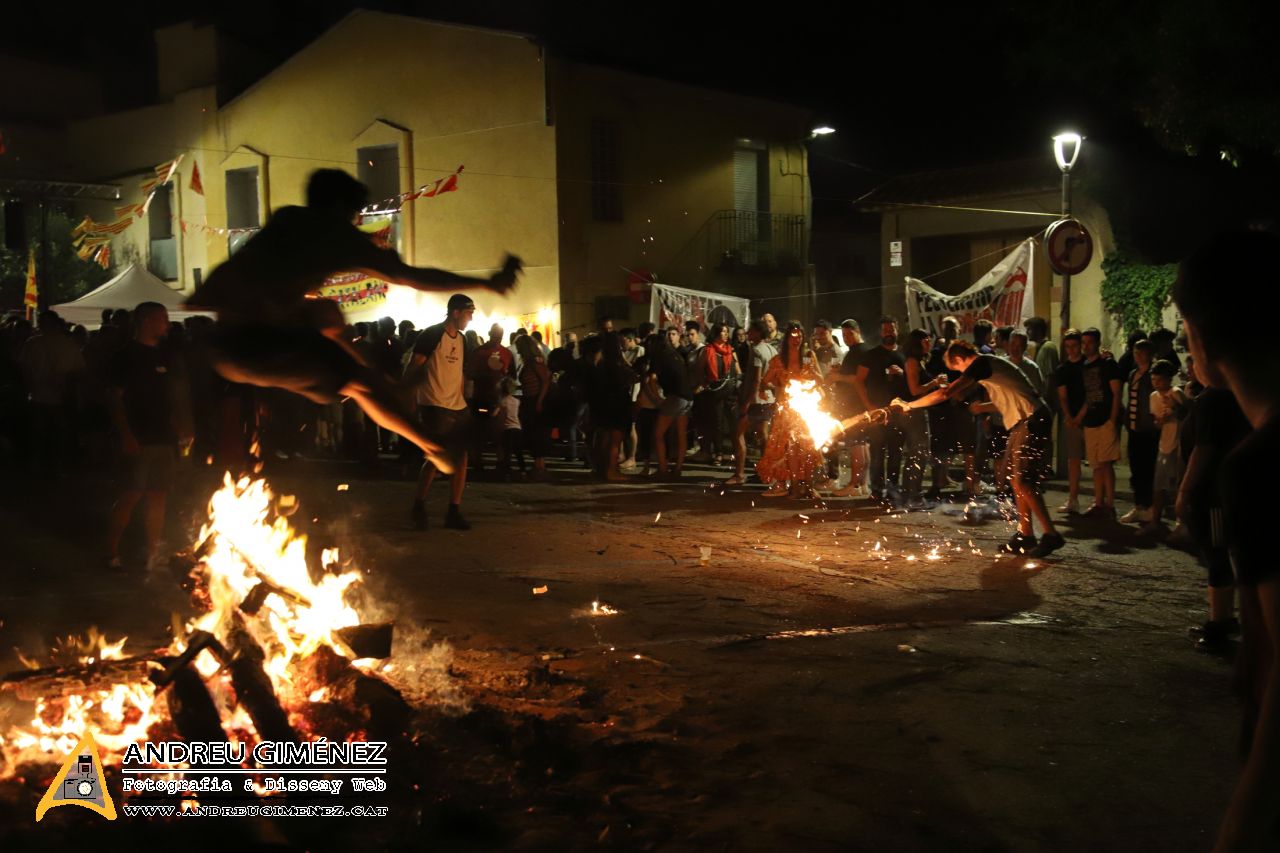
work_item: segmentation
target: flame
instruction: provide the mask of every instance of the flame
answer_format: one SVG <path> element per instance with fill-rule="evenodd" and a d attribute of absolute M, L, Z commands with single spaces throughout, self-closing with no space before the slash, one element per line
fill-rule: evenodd
<path fill-rule="evenodd" d="M 798 415 L 804 423 L 816 448 L 824 451 L 842 431 L 841 422 L 822 409 L 823 398 L 815 381 L 793 379 L 788 382 L 785 405 Z"/>
<path fill-rule="evenodd" d="M 342 657 L 348 654 L 333 632 L 363 622 L 346 597 L 362 577 L 357 570 L 342 571 L 338 549 L 325 549 L 315 580 L 307 563 L 306 538 L 292 529 L 285 517 L 275 515 L 276 500 L 264 480 L 245 478 L 233 482 L 229 474 L 209 503 L 209 519 L 200 532 L 203 556 L 198 569 L 210 609 L 184 626 L 183 636 L 196 629 L 207 631 L 226 644 L 235 625 L 241 622 L 265 653 L 264 669 L 286 711 L 327 699 L 327 687 L 302 695 L 293 685 L 292 672 L 298 662 L 326 644 Z M 21 764 L 56 763 L 74 748 L 89 727 L 105 753 L 121 754 L 134 741 L 147 739 L 149 729 L 167 715 L 166 703 L 157 704 L 154 684 L 141 679 L 103 689 L 37 700 L 31 721 L 0 736 L 0 777 L 13 774 Z M 245 709 L 235 702 L 229 678 L 214 655 L 204 649 L 193 661 L 219 711 L 229 737 L 236 741 L 256 741 L 257 732 Z M 59 663 L 87 665 L 124 658 L 126 637 L 112 643 L 92 628 L 85 638 L 64 638 L 54 644 L 54 657 Z M 260 583 L 270 584 L 256 612 L 248 615 L 240 607 Z M 187 647 L 184 640 L 176 639 L 165 652 L 176 655 Z"/>
<path fill-rule="evenodd" d="M 192 628 L 207 630 L 224 641 L 240 605 L 261 581 L 283 592 L 268 592 L 256 617 L 246 620 L 248 629 L 267 655 L 264 667 L 282 701 L 304 698 L 292 696 L 291 665 L 327 644 L 341 655 L 344 647 L 332 636 L 335 630 L 360 624 L 360 616 L 346 600 L 347 590 L 362 579 L 358 572 L 331 573 L 339 561 L 338 549 L 325 549 L 321 561 L 327 572 L 314 582 L 306 558 L 306 537 L 297 535 L 284 516 L 269 520 L 274 500 L 265 480 L 244 478 L 234 483 L 227 474 L 223 487 L 210 500 L 209 520 L 199 535 L 209 549 L 202 562 L 212 609 L 193 623 Z"/>

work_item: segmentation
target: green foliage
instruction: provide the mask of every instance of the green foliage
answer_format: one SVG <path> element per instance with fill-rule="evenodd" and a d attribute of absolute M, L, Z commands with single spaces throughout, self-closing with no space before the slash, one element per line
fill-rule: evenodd
<path fill-rule="evenodd" d="M 1123 252 L 1117 251 L 1108 255 L 1102 262 L 1104 277 L 1100 288 L 1103 306 L 1125 333 L 1137 330 L 1150 330 L 1161 325 L 1163 310 L 1169 304 L 1172 286 L 1176 276 L 1176 264 L 1153 265 L 1133 261 Z"/>
<path fill-rule="evenodd" d="M 71 234 L 78 221 L 68 212 L 54 208 L 49 211 L 46 234 L 48 240 L 47 255 L 41 243 L 41 224 L 37 205 L 30 204 L 25 230 L 35 251 L 42 307 L 72 300 L 103 284 L 113 274 L 94 263 L 79 260 L 71 243 Z M 10 251 L 0 246 L 0 310 L 21 309 L 26 278 L 28 257 L 26 250 Z"/>

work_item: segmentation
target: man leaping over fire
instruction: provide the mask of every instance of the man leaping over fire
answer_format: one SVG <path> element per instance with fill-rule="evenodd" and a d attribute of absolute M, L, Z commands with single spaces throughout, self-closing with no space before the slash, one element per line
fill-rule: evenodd
<path fill-rule="evenodd" d="M 450 473 L 454 467 L 443 448 L 418 427 L 391 380 L 369 366 L 351 345 L 341 339 L 321 333 L 307 297 L 340 272 L 363 272 L 383 280 L 425 291 L 451 291 L 467 285 L 483 287 L 502 294 L 513 288 L 522 265 L 518 258 L 508 255 L 501 270 L 488 278 L 474 278 L 436 269 L 414 267 L 404 263 L 394 250 L 379 248 L 353 224 L 367 201 L 367 187 L 341 170 L 325 169 L 312 173 L 307 186 L 307 205 L 284 207 L 228 261 L 214 270 L 189 301 L 191 307 L 216 311 L 220 321 L 212 342 L 215 368 L 226 380 L 258 386 L 284 388 L 323 404 L 350 396 L 373 421 L 415 443 L 438 469 Z"/>
<path fill-rule="evenodd" d="M 1048 471 L 1047 453 L 1050 439 L 1051 417 L 1046 404 L 1017 367 L 1003 358 L 977 353 L 972 344 L 964 341 L 953 341 L 946 350 L 943 357 L 947 368 L 962 374 L 958 380 L 910 402 L 899 399 L 893 401 L 892 407 L 902 410 L 925 408 L 950 400 L 963 398 L 980 383 L 989 393 L 990 402 L 970 404 L 970 413 L 998 412 L 1010 431 L 1006 448 L 1006 464 L 1018 509 L 1018 531 L 1003 548 L 1006 552 L 1043 557 L 1062 547 L 1066 542 L 1055 528 L 1044 504 L 1041 488 Z M 1039 520 L 1043 534 L 1037 543 L 1032 520 Z"/>

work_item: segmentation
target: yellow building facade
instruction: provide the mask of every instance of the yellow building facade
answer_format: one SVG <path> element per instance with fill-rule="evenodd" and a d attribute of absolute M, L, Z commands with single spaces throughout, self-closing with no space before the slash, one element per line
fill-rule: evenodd
<path fill-rule="evenodd" d="M 399 212 L 366 219 L 391 223 L 393 243 L 409 263 L 481 276 L 495 271 L 507 251 L 522 257 L 526 271 L 518 289 L 504 297 L 476 290 L 480 323 L 491 319 L 552 330 L 589 328 L 602 313 L 638 320 L 647 317 L 648 305 L 628 300 L 627 270 L 644 270 L 665 283 L 750 295 L 800 286 L 807 263 L 808 183 L 803 110 L 555 60 L 533 37 L 375 12 L 356 11 L 229 101 L 218 103 L 218 42 L 211 28 L 182 24 L 157 32 L 161 104 L 74 122 L 66 135 L 65 159 L 85 175 L 121 184 L 122 201 L 87 206 L 94 219 L 109 221 L 114 205 L 142 201 L 139 185 L 157 164 L 181 157 L 177 174 L 147 215 L 112 242 L 114 261 L 141 261 L 188 294 L 278 207 L 303 203 L 307 176 L 317 168 L 343 168 L 370 184 L 373 200 L 408 193 L 460 172 L 458 191 L 390 206 Z M 441 319 L 448 294 L 424 294 L 393 285 L 386 295 L 346 309 L 353 322 L 387 316 L 426 325 Z M 730 227 L 750 231 L 751 263 L 723 263 L 727 246 L 716 244 L 718 262 L 699 262 L 700 240 L 722 211 L 729 211 Z M 773 249 L 772 221 L 787 221 L 792 230 L 785 267 L 758 262 Z M 202 193 L 191 183 L 198 168 Z"/>

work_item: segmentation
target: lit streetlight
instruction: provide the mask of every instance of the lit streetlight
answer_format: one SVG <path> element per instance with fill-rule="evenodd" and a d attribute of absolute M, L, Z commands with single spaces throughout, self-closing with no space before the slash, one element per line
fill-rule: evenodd
<path fill-rule="evenodd" d="M 822 125 L 812 129 L 810 135 L 809 139 L 815 139 L 819 137 L 834 134 L 837 129 L 826 125 Z"/>
<path fill-rule="evenodd" d="M 1084 138 L 1076 132 L 1063 132 L 1053 137 L 1054 155 L 1057 164 L 1062 173 L 1062 199 L 1061 216 L 1063 220 L 1069 219 L 1071 214 L 1071 171 L 1079 156 Z M 1062 330 L 1070 328 L 1071 274 L 1063 274 L 1062 279 L 1062 288 L 1060 322 Z"/>

